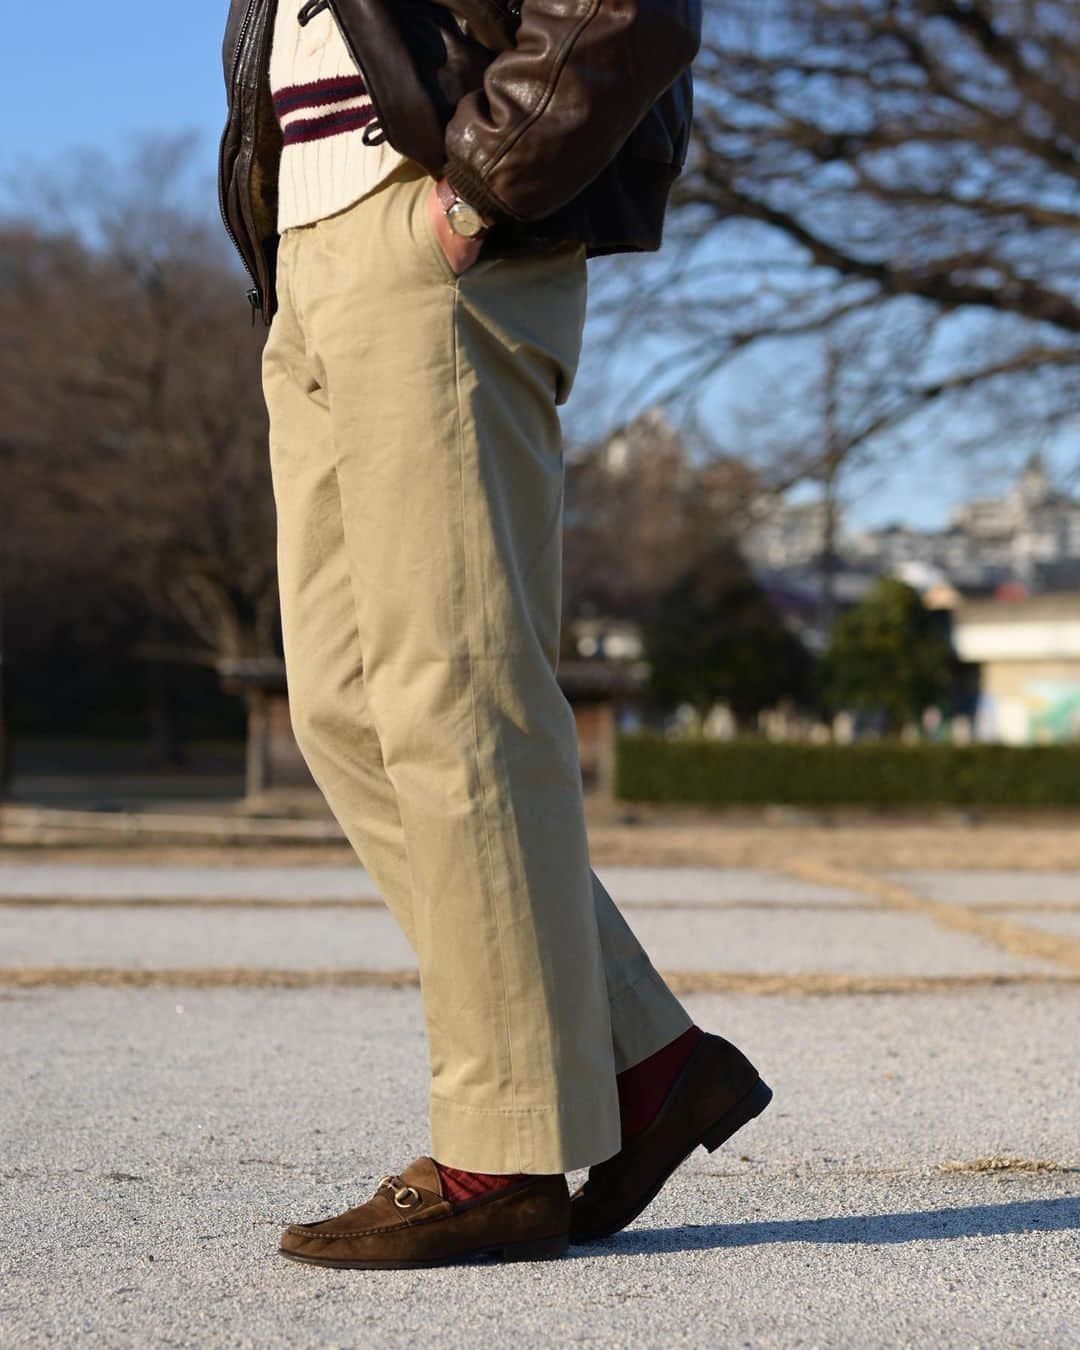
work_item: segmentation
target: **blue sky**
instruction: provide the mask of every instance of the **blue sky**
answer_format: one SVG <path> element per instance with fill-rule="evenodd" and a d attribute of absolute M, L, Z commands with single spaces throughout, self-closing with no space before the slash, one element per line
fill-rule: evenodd
<path fill-rule="evenodd" d="M 58 163 L 80 145 L 109 149 L 142 130 L 174 131 L 189 127 L 204 133 L 209 149 L 220 131 L 225 104 L 219 57 L 227 5 L 223 0 L 185 0 L 171 4 L 113 0 L 95 5 L 83 0 L 52 0 L 47 4 L 5 4 L 3 14 L 6 57 L 4 92 L 9 104 L 5 135 L 0 145 L 0 166 L 5 173 L 29 159 Z"/>
<path fill-rule="evenodd" d="M 214 161 L 225 109 L 220 54 L 227 0 L 187 0 L 174 4 L 111 0 L 103 6 L 80 0 L 51 0 L 48 5 L 5 5 L 5 93 L 10 105 L 0 146 L 0 177 L 10 183 L 33 171 L 62 175 L 64 161 L 88 148 L 123 158 L 123 148 L 138 135 L 191 131 L 196 135 L 199 170 L 194 191 L 205 196 L 207 213 L 217 216 Z M 1006 455 L 996 470 L 954 464 L 944 473 L 918 458 L 902 460 L 894 471 L 870 485 L 852 505 L 854 520 L 866 524 L 902 518 L 930 526 L 943 520 L 951 503 L 978 489 L 981 494 L 999 489 L 1009 478 Z M 569 435 L 581 422 L 577 388 L 564 412 Z M 579 385 L 589 380 L 588 332 Z M 1061 450 L 1061 462 L 1074 457 Z"/>

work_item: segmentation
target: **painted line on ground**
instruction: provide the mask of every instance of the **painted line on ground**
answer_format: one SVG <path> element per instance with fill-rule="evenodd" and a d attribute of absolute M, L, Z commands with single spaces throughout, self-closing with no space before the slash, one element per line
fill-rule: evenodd
<path fill-rule="evenodd" d="M 824 885 L 838 887 L 877 897 L 885 908 L 922 915 L 943 929 L 982 938 L 1006 953 L 1050 961 L 1080 973 L 1080 940 L 1027 926 L 957 902 L 932 900 L 906 887 L 868 872 L 807 860 L 796 859 L 784 865 L 784 871 L 790 876 Z"/>

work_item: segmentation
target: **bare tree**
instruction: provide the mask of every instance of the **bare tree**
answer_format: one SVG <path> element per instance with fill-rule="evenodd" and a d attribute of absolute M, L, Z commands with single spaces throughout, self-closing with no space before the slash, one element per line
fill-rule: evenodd
<path fill-rule="evenodd" d="M 233 279 L 217 231 L 204 212 L 179 199 L 192 146 L 185 140 L 144 145 L 121 167 L 89 156 L 74 175 L 66 168 L 62 198 L 46 184 L 8 215 L 0 239 L 0 382 L 17 504 L 10 546 L 26 566 L 95 569 L 135 589 L 166 624 L 182 621 L 212 659 L 266 654 L 273 649 L 276 615 L 272 499 L 266 461 L 266 418 L 259 385 L 259 338 L 237 319 Z"/>
<path fill-rule="evenodd" d="M 627 616 L 638 614 L 679 578 L 712 555 L 719 540 L 735 541 L 749 521 L 752 505 L 762 487 L 743 463 L 730 456 L 696 457 L 659 407 L 651 408 L 584 449 L 568 466 L 565 541 L 565 604 L 570 614 L 592 609 Z"/>
<path fill-rule="evenodd" d="M 754 505 L 766 513 L 777 498 L 799 484 L 816 486 L 821 504 L 820 556 L 822 627 L 827 630 L 835 616 L 839 534 L 842 509 L 892 468 L 897 454 L 919 454 L 926 437 L 945 434 L 927 424 L 925 416 L 913 421 L 910 392 L 923 362 L 931 319 L 921 304 L 894 305 L 887 325 L 881 325 L 877 308 L 848 315 L 805 343 L 803 357 L 785 381 L 782 396 L 741 416 L 739 445 L 755 468 L 761 491 Z M 893 453 L 883 460 L 881 452 L 890 437 Z"/>
<path fill-rule="evenodd" d="M 786 401 L 798 422 L 798 372 L 816 342 L 818 366 L 847 341 L 837 335 L 855 319 L 876 333 L 875 349 L 897 355 L 888 368 L 888 416 L 859 435 L 862 455 L 895 453 L 900 431 L 934 414 L 943 451 L 968 434 L 1009 440 L 1021 455 L 1076 415 L 1080 377 L 1080 9 L 1070 0 L 733 0 L 707 9 L 705 41 L 696 65 L 695 137 L 684 175 L 676 182 L 665 250 L 647 275 L 615 269 L 596 299 L 594 316 L 656 345 L 639 382 L 618 391 L 622 403 L 663 400 L 696 436 L 707 437 L 716 420 L 707 411 L 735 370 L 769 413 Z M 812 430 L 791 429 L 791 465 Z M 910 359 L 913 329 L 921 330 L 919 360 Z M 812 478 L 822 463 L 802 458 Z"/>

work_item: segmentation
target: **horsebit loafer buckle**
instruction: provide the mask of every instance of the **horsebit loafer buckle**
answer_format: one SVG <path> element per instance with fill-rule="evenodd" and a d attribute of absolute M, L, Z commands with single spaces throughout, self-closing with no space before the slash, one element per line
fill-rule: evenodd
<path fill-rule="evenodd" d="M 391 1175 L 385 1175 L 379 1181 L 378 1188 L 388 1187 L 394 1191 L 393 1202 L 399 1209 L 406 1210 L 414 1208 L 422 1202 L 418 1191 L 411 1186 L 401 1184 L 401 1179 Z"/>

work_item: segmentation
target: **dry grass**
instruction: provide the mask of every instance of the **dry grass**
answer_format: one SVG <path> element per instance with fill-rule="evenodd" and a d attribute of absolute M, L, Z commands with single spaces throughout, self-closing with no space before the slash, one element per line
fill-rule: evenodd
<path fill-rule="evenodd" d="M 992 1156 L 965 1161 L 948 1161 L 938 1164 L 936 1170 L 945 1174 L 977 1175 L 1011 1173 L 1035 1174 L 1056 1173 L 1069 1173 L 1080 1170 L 1070 1165 L 1042 1159 L 1024 1159 L 1005 1156 Z"/>
<path fill-rule="evenodd" d="M 693 866 L 776 869 L 793 859 L 875 870 L 968 869 L 1080 872 L 1080 820 L 1052 822 L 864 821 L 837 823 L 828 820 L 812 823 L 776 819 L 736 820 L 717 817 L 703 820 L 643 820 L 636 824 L 598 820 L 590 825 L 591 854 L 594 865 Z M 10 832 L 0 846 L 0 862 L 151 863 L 246 867 L 254 864 L 288 866 L 351 864 L 356 855 L 343 843 L 308 845 L 264 841 L 257 844 L 107 843 L 85 836 L 52 833 L 18 840 Z"/>
<path fill-rule="evenodd" d="M 642 818 L 636 825 L 596 821 L 589 830 L 593 861 L 600 864 L 740 867 L 773 869 L 792 859 L 874 870 L 966 869 L 1045 871 L 1080 871 L 1080 819 L 1000 820 L 840 818 L 825 816 L 811 822 L 777 813 L 776 817 L 738 820 L 720 816 L 696 820 Z"/>
<path fill-rule="evenodd" d="M 877 870 L 981 868 L 1080 872 L 1080 812 L 1056 811 L 875 811 L 852 808 L 813 811 L 786 807 L 747 811 L 609 803 L 590 798 L 587 806 L 593 862 L 599 864 L 775 868 L 792 859 Z M 341 837 L 317 841 L 275 839 L 273 821 L 258 822 L 268 837 L 246 840 L 215 839 L 211 830 L 204 837 L 147 839 L 117 833 L 121 821 L 103 819 L 98 828 L 55 828 L 47 824 L 54 814 L 11 807 L 0 809 L 0 861 L 151 862 L 247 866 L 254 862 L 279 865 L 348 864 L 355 858 Z M 134 822 L 140 830 L 154 824 L 154 814 L 146 813 Z M 222 829 L 242 826 L 231 816 L 220 819 Z M 299 822 L 286 821 L 283 828 L 295 830 Z"/>

